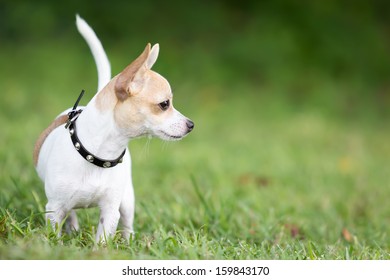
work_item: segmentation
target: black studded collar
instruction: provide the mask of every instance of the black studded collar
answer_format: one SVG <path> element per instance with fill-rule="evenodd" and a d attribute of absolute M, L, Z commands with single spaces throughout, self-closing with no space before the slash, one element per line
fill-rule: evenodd
<path fill-rule="evenodd" d="M 81 114 L 82 110 L 76 110 L 78 104 L 84 93 L 83 89 L 73 108 L 68 114 L 68 120 L 65 126 L 65 128 L 69 130 L 70 135 L 73 145 L 80 155 L 87 161 L 99 167 L 106 168 L 110 168 L 115 166 L 119 163 L 122 163 L 124 155 L 125 155 L 126 149 L 123 151 L 119 157 L 113 160 L 102 159 L 91 153 L 83 146 L 77 135 L 76 123 L 77 117 Z"/>

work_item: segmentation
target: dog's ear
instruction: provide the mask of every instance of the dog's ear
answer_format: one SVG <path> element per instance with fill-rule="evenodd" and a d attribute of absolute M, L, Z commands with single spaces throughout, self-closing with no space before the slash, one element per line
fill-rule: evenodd
<path fill-rule="evenodd" d="M 152 44 L 148 43 L 145 48 L 141 55 L 136 59 L 129 65 L 119 74 L 117 79 L 115 83 L 115 90 L 118 100 L 123 101 L 129 97 L 129 95 L 134 94 L 140 91 L 142 87 L 143 75 L 147 69 L 148 61 L 150 56 L 151 50 L 151 45 Z"/>
<path fill-rule="evenodd" d="M 154 44 L 152 48 L 149 55 L 148 60 L 147 58 L 145 66 L 150 70 L 156 61 L 158 57 L 159 51 L 159 44 Z"/>

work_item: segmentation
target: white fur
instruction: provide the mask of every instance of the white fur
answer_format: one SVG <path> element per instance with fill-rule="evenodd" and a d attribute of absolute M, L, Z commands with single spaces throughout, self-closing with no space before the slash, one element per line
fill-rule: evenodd
<path fill-rule="evenodd" d="M 67 216 L 66 225 L 67 230 L 78 230 L 79 226 L 74 209 L 92 207 L 96 206 L 100 208 L 100 217 L 96 235 L 96 242 L 103 241 L 114 234 L 120 218 L 123 228 L 123 235 L 127 240 L 133 231 L 134 205 L 134 197 L 131 173 L 131 159 L 127 144 L 130 139 L 145 135 L 156 136 L 166 140 L 179 140 L 192 130 L 193 123 L 172 107 L 170 112 L 165 112 L 150 114 L 150 108 L 158 108 L 160 102 L 173 99 L 169 84 L 163 77 L 148 69 L 153 66 L 158 56 L 159 48 L 158 43 L 153 47 L 141 68 L 149 78 L 145 79 L 149 84 L 152 79 L 157 87 L 142 85 L 143 95 L 139 97 L 135 107 L 130 96 L 124 101 L 116 100 L 114 87 L 118 77 L 113 78 L 109 83 L 110 69 L 109 64 L 104 50 L 92 29 L 77 15 L 77 25 L 80 32 L 86 40 L 92 51 L 97 65 L 99 76 L 99 89 L 101 89 L 84 108 L 77 120 L 77 131 L 80 141 L 89 152 L 103 159 L 116 159 L 125 148 L 126 152 L 123 162 L 112 168 L 101 168 L 86 161 L 74 148 L 68 131 L 63 125 L 56 128 L 48 135 L 39 152 L 36 169 L 40 178 L 44 181 L 46 194 L 48 201 L 46 208 L 46 220 L 50 222 L 55 229 Z"/>
<path fill-rule="evenodd" d="M 106 236 L 111 236 L 115 233 L 120 216 L 123 227 L 123 235 L 127 240 L 133 231 L 134 205 L 134 196 L 131 175 L 131 160 L 130 153 L 127 147 L 128 139 L 121 134 L 114 121 L 112 111 L 102 115 L 96 108 L 93 99 L 84 109 L 77 121 L 78 137 L 85 147 L 92 153 L 106 159 L 116 159 L 125 148 L 126 153 L 122 163 L 112 168 L 104 169 L 91 164 L 81 157 L 72 145 L 68 130 L 61 126 L 54 130 L 46 139 L 41 149 L 38 160 L 37 171 L 40 177 L 45 183 L 45 190 L 48 201 L 46 208 L 46 219 L 50 221 L 54 228 L 57 223 L 59 225 L 69 212 L 66 228 L 79 230 L 77 219 L 73 210 L 78 208 L 99 207 L 101 211 L 96 237 L 97 242 L 104 240 Z"/>
<path fill-rule="evenodd" d="M 111 77 L 111 69 L 110 64 L 108 58 L 100 41 L 91 27 L 78 15 L 76 15 L 76 24 L 79 32 L 83 37 L 87 43 L 93 55 L 97 67 L 98 75 L 98 88 L 97 93 L 110 81 Z"/>

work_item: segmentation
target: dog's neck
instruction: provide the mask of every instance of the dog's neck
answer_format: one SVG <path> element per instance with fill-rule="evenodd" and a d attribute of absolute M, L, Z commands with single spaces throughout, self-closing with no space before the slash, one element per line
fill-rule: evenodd
<path fill-rule="evenodd" d="M 84 109 L 77 120 L 77 132 L 80 140 L 86 149 L 98 157 L 106 159 L 115 159 L 120 156 L 123 151 L 127 146 L 129 139 L 115 123 L 114 114 L 114 108 L 116 103 L 113 90 L 113 84 L 112 81 L 98 93 L 93 98 Z"/>

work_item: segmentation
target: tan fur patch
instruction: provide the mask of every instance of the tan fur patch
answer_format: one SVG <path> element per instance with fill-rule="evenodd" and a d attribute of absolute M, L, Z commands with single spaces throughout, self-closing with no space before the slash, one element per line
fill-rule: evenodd
<path fill-rule="evenodd" d="M 37 164 L 40 151 L 43 144 L 46 139 L 51 132 L 58 127 L 66 123 L 68 119 L 68 115 L 62 115 L 55 119 L 40 135 L 35 145 L 33 153 L 33 157 L 34 165 L 36 166 Z"/>
<path fill-rule="evenodd" d="M 117 77 L 116 75 L 100 92 L 99 92 L 96 98 L 96 107 L 100 112 L 104 112 L 108 110 L 112 110 L 117 102 L 118 101 L 116 96 L 114 92 L 114 87 Z"/>

